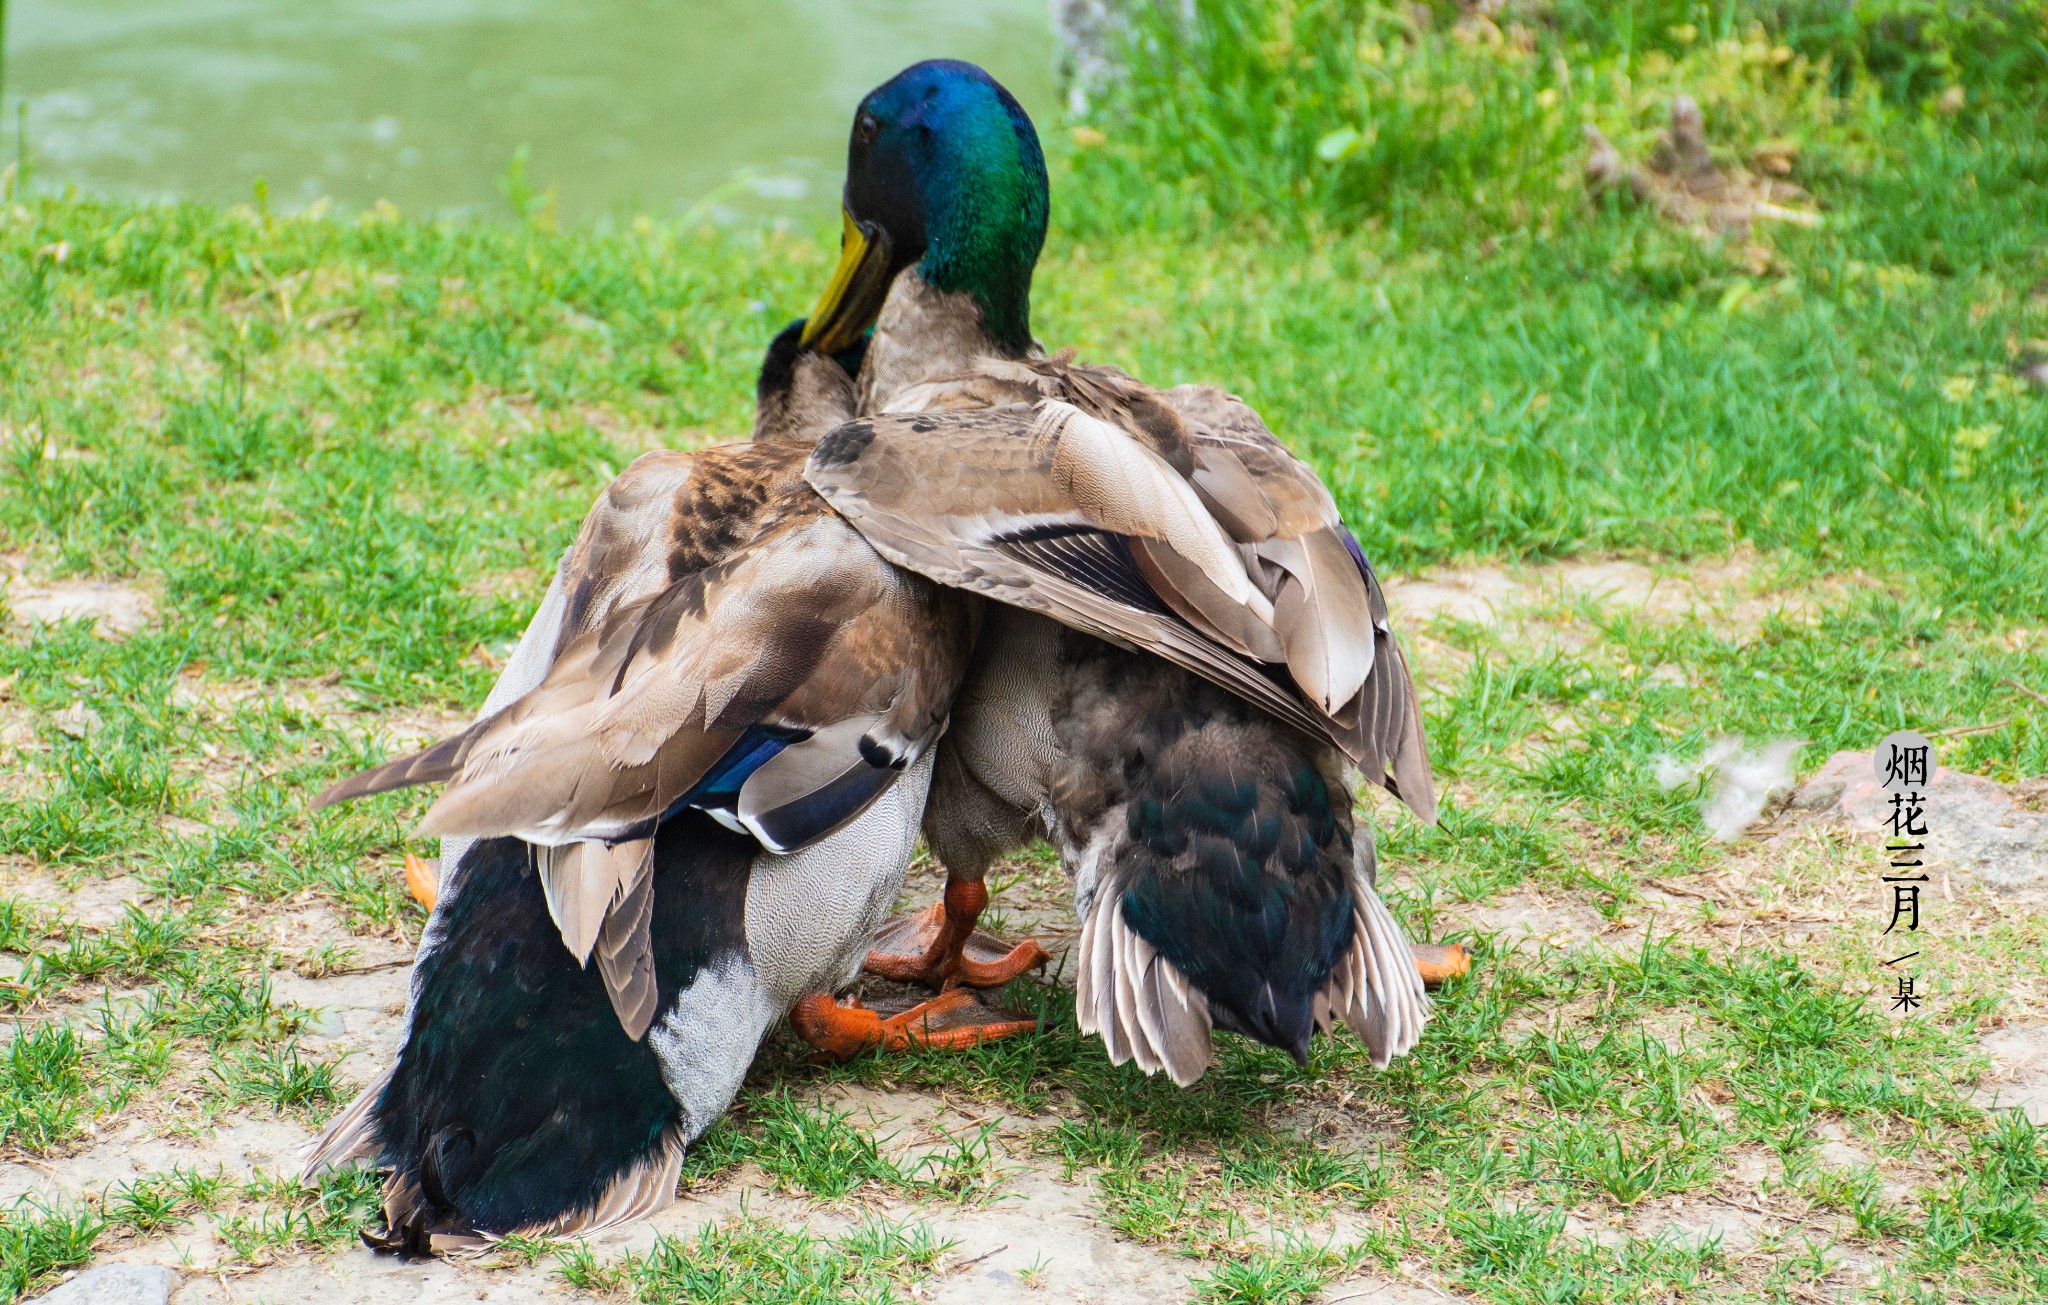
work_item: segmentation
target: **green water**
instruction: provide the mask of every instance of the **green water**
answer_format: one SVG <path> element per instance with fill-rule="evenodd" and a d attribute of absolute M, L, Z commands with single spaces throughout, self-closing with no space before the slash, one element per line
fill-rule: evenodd
<path fill-rule="evenodd" d="M 836 201 L 852 109 L 863 93 L 909 62 L 937 55 L 969 59 L 991 69 L 1042 123 L 1053 104 L 1053 40 L 1043 0 L 49 0 L 0 0 L 6 14 L 5 99 L 0 164 L 15 160 L 15 105 L 24 103 L 35 184 L 123 196 L 246 200 L 259 177 L 278 207 L 299 207 L 322 196 L 354 208 L 389 199 L 404 211 L 507 216 L 503 179 L 516 149 L 527 146 L 526 178 L 537 192 L 556 191 L 559 215 L 570 222 L 629 211 L 822 218 Z"/>

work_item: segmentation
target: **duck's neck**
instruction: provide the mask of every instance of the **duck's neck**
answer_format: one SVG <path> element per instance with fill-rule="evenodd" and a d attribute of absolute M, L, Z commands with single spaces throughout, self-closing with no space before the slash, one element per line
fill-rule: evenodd
<path fill-rule="evenodd" d="M 859 409 L 865 413 L 886 412 L 910 388 L 934 378 L 958 372 L 987 356 L 1016 358 L 1035 351 L 1025 327 L 1025 345 L 1021 348 L 990 330 L 981 302 L 967 290 L 940 290 L 927 281 L 918 265 L 899 273 L 883 306 L 867 349 L 860 380 Z"/>

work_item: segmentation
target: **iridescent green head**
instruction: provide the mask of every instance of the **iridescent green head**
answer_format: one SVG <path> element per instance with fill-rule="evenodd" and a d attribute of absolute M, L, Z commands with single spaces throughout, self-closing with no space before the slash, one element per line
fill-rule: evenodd
<path fill-rule="evenodd" d="M 1019 356 L 1030 348 L 1029 287 L 1046 229 L 1049 195 L 1043 156 L 1035 130 L 1017 101 L 985 71 L 967 62 L 936 60 L 913 65 L 868 95 L 857 109 L 849 149 L 841 259 L 830 285 L 809 318 L 804 344 L 830 354 L 844 350 L 873 325 L 896 274 L 913 264 L 927 283 L 940 290 L 969 293 L 980 305 L 988 331 L 999 346 Z"/>

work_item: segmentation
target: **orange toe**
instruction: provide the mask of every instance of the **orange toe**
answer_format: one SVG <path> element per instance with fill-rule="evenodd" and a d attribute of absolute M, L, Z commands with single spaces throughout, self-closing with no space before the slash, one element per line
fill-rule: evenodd
<path fill-rule="evenodd" d="M 919 984 L 939 991 L 959 984 L 979 988 L 998 987 L 1051 960 L 1048 951 L 1032 939 L 1013 945 L 975 927 L 987 900 L 986 886 L 979 881 L 949 881 L 942 901 L 914 914 L 899 916 L 884 924 L 863 967 L 869 972 L 897 982 Z"/>
<path fill-rule="evenodd" d="M 1411 951 L 1426 987 L 1437 987 L 1468 973 L 1471 967 L 1470 953 L 1458 944 L 1435 945 L 1411 944 Z"/>
<path fill-rule="evenodd" d="M 932 974 L 936 959 L 931 954 L 945 927 L 945 909 L 942 903 L 936 903 L 915 915 L 898 917 L 888 922 L 877 936 L 878 948 L 869 952 L 863 968 L 869 972 L 894 981 L 940 986 Z"/>
<path fill-rule="evenodd" d="M 829 994 L 820 992 L 800 999 L 789 1015 L 792 1028 L 802 1039 L 831 1059 L 845 1060 L 883 1042 L 882 1021 L 879 1015 L 851 1000 L 843 1006 Z"/>
<path fill-rule="evenodd" d="M 840 1002 L 821 992 L 801 999 L 789 1015 L 794 1032 L 826 1057 L 844 1061 L 872 1047 L 896 1052 L 918 1047 L 947 1050 L 962 1049 L 1004 1037 L 1036 1031 L 1037 1021 L 986 1007 L 970 991 L 955 987 L 888 1019 L 850 998 Z"/>
<path fill-rule="evenodd" d="M 405 882 L 411 896 L 431 913 L 437 901 L 439 889 L 437 868 L 412 853 L 407 853 L 405 859 Z"/>
<path fill-rule="evenodd" d="M 984 988 L 999 987 L 1017 978 L 1027 971 L 1047 964 L 1051 958 L 1049 952 L 1035 940 L 1027 939 L 1014 947 L 1008 955 L 992 962 L 984 962 L 965 955 L 961 957 L 956 970 L 957 981 L 969 987 Z"/>

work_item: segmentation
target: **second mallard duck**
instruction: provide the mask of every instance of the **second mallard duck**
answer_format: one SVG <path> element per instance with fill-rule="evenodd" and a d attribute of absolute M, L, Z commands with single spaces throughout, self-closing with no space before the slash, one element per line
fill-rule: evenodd
<path fill-rule="evenodd" d="M 935 985 L 1001 983 L 1039 953 L 1027 944 L 1008 954 L 973 929 L 988 863 L 1035 833 L 1052 839 L 1074 879 L 1083 928 L 1077 971 L 1082 1027 L 1102 1032 L 1114 1055 L 1189 1082 L 1210 1062 L 1210 1027 L 1232 1029 L 1306 1057 L 1310 1031 L 1340 1018 L 1366 1039 L 1378 1064 L 1409 1048 L 1426 1018 L 1415 960 L 1375 892 L 1371 837 L 1353 825 L 1346 761 L 1433 820 L 1435 803 L 1416 696 L 1376 578 L 1326 490 L 1241 401 L 1209 386 L 1154 390 L 1114 370 L 1046 358 L 1030 331 L 1029 290 L 1050 204 L 1042 153 L 1027 115 L 991 77 L 972 65 L 938 60 L 913 67 L 865 97 L 849 145 L 841 262 L 803 337 L 818 350 L 866 346 L 858 387 L 862 412 L 875 417 L 826 436 L 809 479 L 892 562 L 1018 609 L 991 618 L 941 750 L 924 830 L 950 872 L 943 904 L 891 927 L 870 969 Z M 828 1035 L 835 1013 L 815 997 L 795 1012 L 816 1038 Z M 1420 960 L 1437 975 L 1457 970 L 1461 953 L 1433 948 Z"/>

